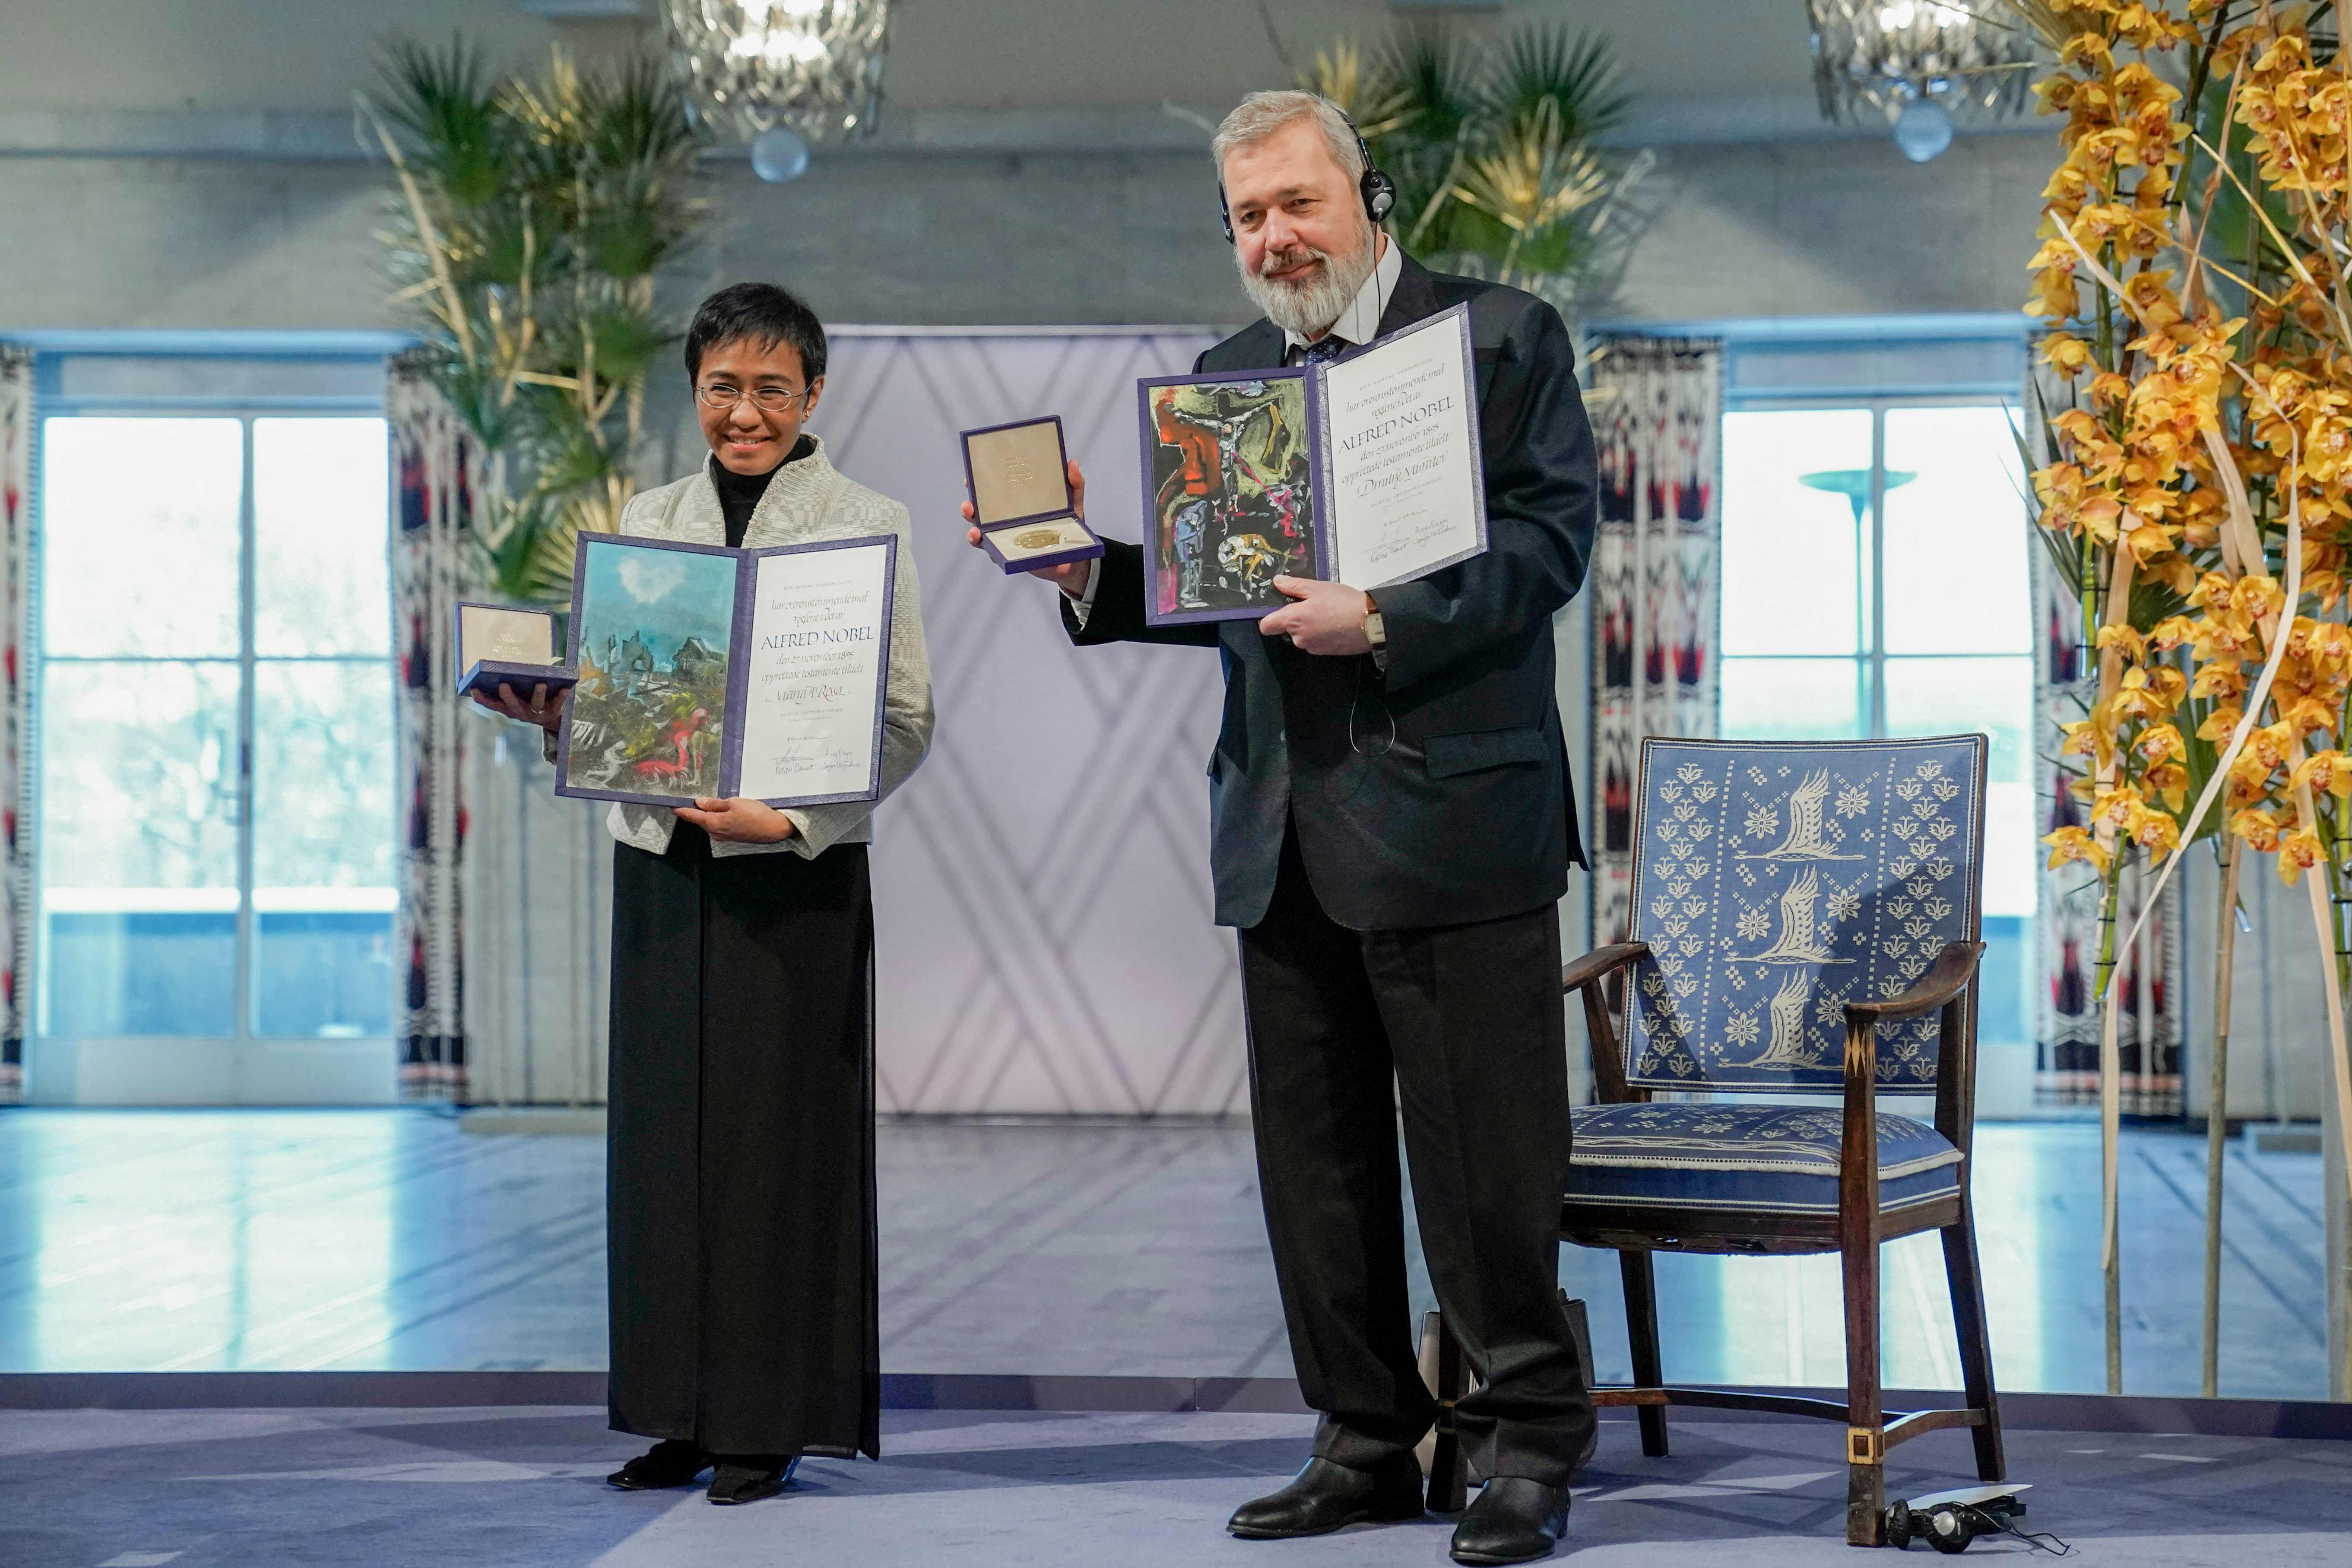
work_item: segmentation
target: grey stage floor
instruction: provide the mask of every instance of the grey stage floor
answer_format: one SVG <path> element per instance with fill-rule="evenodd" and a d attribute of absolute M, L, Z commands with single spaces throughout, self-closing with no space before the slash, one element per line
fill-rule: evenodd
<path fill-rule="evenodd" d="M 122 1568 L 244 1568 L 284 1564 L 593 1564 L 600 1568 L 716 1568 L 784 1563 L 1050 1567 L 1055 1564 L 1444 1567 L 1448 1521 L 1439 1519 L 1289 1542 L 1239 1542 L 1220 1529 L 1231 1508 L 1291 1472 L 1305 1450 L 1309 1423 L 1299 1416 L 888 1413 L 882 1464 L 809 1461 L 790 1492 L 750 1508 L 714 1509 L 696 1491 L 620 1495 L 599 1479 L 628 1451 L 594 1409 L 15 1413 L 0 1434 L 0 1563 Z M 2073 1542 L 2085 1568 L 2352 1564 L 2352 1445 L 2244 1438 L 2011 1433 L 2012 1480 L 2031 1482 L 2029 1523 Z M 1612 1421 L 1579 1486 L 1569 1542 L 1554 1560 L 1589 1564 L 1850 1565 L 1836 1428 L 1824 1424 L 1680 1423 L 1672 1458 L 1643 1459 L 1632 1425 Z M 1946 1431 L 1898 1449 L 1889 1479 L 1903 1496 L 1964 1483 L 1967 1440 Z M 2027 1550 L 2015 1542 L 1974 1547 L 1976 1560 L 2016 1560 Z"/>
<path fill-rule="evenodd" d="M 592 1136 L 478 1136 L 430 1111 L 88 1111 L 0 1110 L 0 1372 L 257 1369 L 593 1369 L 604 1363 L 602 1139 Z M 1244 1126 L 896 1123 L 879 1131 L 884 1366 L 891 1372 L 1250 1376 L 1290 1375 Z M 1977 1191 L 1999 1381 L 2012 1391 L 2088 1392 L 2102 1388 L 2096 1131 L 2084 1124 L 2004 1124 L 1980 1129 Z M 2231 1155 L 2222 1393 L 2249 1397 L 2324 1398 L 2317 1155 Z M 1835 1260 L 1665 1258 L 1658 1268 L 1668 1374 L 1693 1382 L 1837 1384 L 1844 1380 Z M 2124 1159 L 2127 1392 L 2197 1391 L 2203 1145 L 2200 1137 L 2136 1130 Z M 1888 1248 L 1885 1316 L 1891 1386 L 1948 1388 L 1958 1385 L 1939 1260 L 1928 1237 Z M 1562 1281 L 1591 1302 L 1600 1376 L 1629 1377 L 1613 1258 L 1570 1250 Z"/>

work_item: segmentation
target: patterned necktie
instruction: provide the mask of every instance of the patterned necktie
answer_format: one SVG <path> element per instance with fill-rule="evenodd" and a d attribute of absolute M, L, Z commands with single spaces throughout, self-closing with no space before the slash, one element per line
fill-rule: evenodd
<path fill-rule="evenodd" d="M 1352 346 L 1335 333 L 1327 333 L 1323 338 L 1305 346 L 1300 363 L 1305 365 L 1328 363 L 1338 359 Z"/>

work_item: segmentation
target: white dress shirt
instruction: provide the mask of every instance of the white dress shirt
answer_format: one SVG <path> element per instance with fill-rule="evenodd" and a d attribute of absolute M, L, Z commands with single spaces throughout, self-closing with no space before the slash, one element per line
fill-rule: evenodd
<path fill-rule="evenodd" d="M 1382 231 L 1374 230 L 1379 251 L 1374 269 L 1339 316 L 1321 336 L 1335 336 L 1359 348 L 1370 343 L 1379 335 L 1379 325 L 1402 272 L 1402 251 Z M 1087 584 L 1071 607 L 1080 629 L 1084 628 L 1093 605 L 1099 576 L 1099 560 L 1090 563 Z M 1313 339 L 1286 329 L 1286 361 L 1295 361 Z"/>

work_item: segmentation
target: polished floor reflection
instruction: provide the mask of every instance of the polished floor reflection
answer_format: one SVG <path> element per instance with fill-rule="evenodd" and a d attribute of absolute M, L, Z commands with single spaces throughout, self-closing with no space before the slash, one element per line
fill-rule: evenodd
<path fill-rule="evenodd" d="M 0 1112 L 0 1371 L 597 1368 L 604 1357 L 603 1142 L 593 1136 L 476 1136 L 430 1110 L 114 1112 L 19 1109 Z M 884 1365 L 892 1372 L 1286 1376 L 1291 1371 L 1260 1219 L 1247 1128 L 1215 1124 L 985 1124 L 887 1123 L 880 1133 Z M 2014 1390 L 2097 1391 L 2102 1385 L 2096 1130 L 2084 1124 L 2000 1124 L 1980 1128 L 1977 1189 L 1999 1378 Z M 2229 1179 L 2221 1392 L 2241 1396 L 2324 1398 L 2319 1157 L 2231 1152 Z M 1835 1260 L 1665 1258 L 1658 1273 L 1669 1375 L 1689 1381 L 1836 1384 L 1844 1376 Z M 2194 1394 L 2198 1384 L 2203 1140 L 2165 1130 L 2134 1130 L 2124 1157 L 2127 1391 Z M 1930 1237 L 1888 1248 L 1885 1331 L 1891 1386 L 1952 1387 L 1958 1375 L 1939 1261 Z M 1629 1375 L 1613 1259 L 1572 1249 L 1562 1256 L 1562 1284 L 1591 1301 L 1601 1376 Z"/>

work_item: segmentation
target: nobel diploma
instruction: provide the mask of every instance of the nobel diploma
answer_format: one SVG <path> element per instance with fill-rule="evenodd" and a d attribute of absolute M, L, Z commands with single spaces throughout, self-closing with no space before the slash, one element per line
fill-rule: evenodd
<path fill-rule="evenodd" d="M 757 560 L 741 734 L 741 794 L 757 798 L 805 802 L 870 797 L 887 662 L 888 607 L 892 591 L 891 552 L 880 542 L 848 548 L 763 556 Z"/>
<path fill-rule="evenodd" d="M 1366 590 L 1413 579 L 1480 552 L 1485 546 L 1484 491 L 1471 378 L 1472 358 L 1463 320 L 1450 311 L 1404 330 L 1366 353 L 1334 363 L 1321 375 L 1324 451 L 1329 510 L 1330 576 Z"/>

